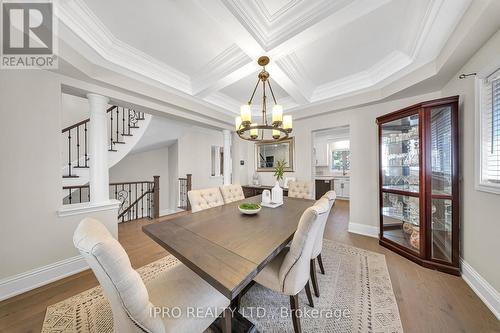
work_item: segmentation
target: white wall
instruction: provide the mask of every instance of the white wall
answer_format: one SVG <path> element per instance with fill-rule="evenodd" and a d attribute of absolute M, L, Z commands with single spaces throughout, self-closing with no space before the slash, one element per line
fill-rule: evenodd
<path fill-rule="evenodd" d="M 179 156 L 178 171 L 179 177 L 185 177 L 186 174 L 192 174 L 192 181 L 193 189 L 199 189 L 222 186 L 223 182 L 223 177 L 211 177 L 211 147 L 214 145 L 223 147 L 223 138 L 222 131 L 193 127 L 184 133 L 178 140 L 178 158 Z"/>
<path fill-rule="evenodd" d="M 474 127 L 476 107 L 475 102 L 475 78 L 471 77 L 461 80 L 457 79 L 460 73 L 470 73 L 493 69 L 489 66 L 500 67 L 500 30 L 467 62 L 467 63 L 442 90 L 442 95 L 460 95 L 461 131 L 461 152 L 460 157 L 461 163 L 460 167 L 463 178 L 461 185 L 461 235 L 462 239 L 461 248 L 461 254 L 464 260 L 470 265 L 500 293 L 500 260 L 497 256 L 500 252 L 500 195 L 482 192 L 475 189 L 474 176 L 475 147 L 474 136 Z"/>
<path fill-rule="evenodd" d="M 61 92 L 59 76 L 51 72 L 36 70 L 0 71 L 0 111 L 2 118 L 2 129 L 0 133 L 0 156 L 2 156 L 0 178 L 0 202 L 2 214 L 0 225 L 0 280 L 0 291 L 4 285 L 8 277 L 68 259 L 78 255 L 72 241 L 72 235 L 82 215 L 59 218 L 57 212 L 62 203 L 61 152 L 60 140 L 62 123 Z M 104 211 L 91 214 L 105 223 L 113 234 L 117 236 L 117 209 L 113 211 Z"/>
<path fill-rule="evenodd" d="M 68 127 L 85 119 L 89 118 L 89 104 L 87 99 L 63 93 L 61 96 L 62 106 L 62 128 Z"/>
<path fill-rule="evenodd" d="M 164 147 L 162 148 L 128 155 L 110 169 L 109 177 L 110 183 L 115 182 L 144 181 L 152 181 L 154 176 L 160 176 L 160 214 L 169 209 L 169 158 L 169 147 Z"/>

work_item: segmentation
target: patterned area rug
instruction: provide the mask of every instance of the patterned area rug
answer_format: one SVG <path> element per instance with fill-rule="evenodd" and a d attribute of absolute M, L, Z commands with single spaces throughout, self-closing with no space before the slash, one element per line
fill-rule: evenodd
<path fill-rule="evenodd" d="M 300 293 L 299 298 L 301 321 L 303 332 L 357 332 L 390 333 L 403 332 L 398 310 L 384 256 L 373 252 L 325 240 L 323 246 L 322 254 L 326 275 L 317 274 L 321 297 L 314 297 L 315 308 L 309 308 L 305 292 Z M 41 333 L 68 333 L 72 332 L 91 333 L 113 333 L 112 312 L 99 286 L 48 307 Z M 256 325 L 259 332 L 293 332 L 289 310 L 289 298 L 255 284 L 242 299 L 240 312 Z M 137 269 L 146 283 L 163 271 L 179 263 L 172 255 Z"/>

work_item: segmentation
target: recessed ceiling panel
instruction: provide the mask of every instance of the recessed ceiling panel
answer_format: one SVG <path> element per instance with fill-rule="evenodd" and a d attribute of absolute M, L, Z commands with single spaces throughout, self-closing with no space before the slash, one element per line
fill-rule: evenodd
<path fill-rule="evenodd" d="M 395 51 L 410 53 L 411 47 L 419 36 L 417 27 L 422 23 L 429 0 L 397 0 L 389 3 L 368 14 L 296 51 L 295 53 L 306 72 L 306 76 L 310 78 L 315 86 L 342 79 L 366 70 L 378 63 Z"/>
<path fill-rule="evenodd" d="M 171 0 L 126 1 L 118 0 L 85 0 L 85 2 L 93 12 L 111 32 L 118 39 L 143 52 L 188 75 L 193 75 L 212 59 L 230 47 L 233 43 L 211 18 L 207 15 L 192 0 L 185 0 L 179 1 Z"/>

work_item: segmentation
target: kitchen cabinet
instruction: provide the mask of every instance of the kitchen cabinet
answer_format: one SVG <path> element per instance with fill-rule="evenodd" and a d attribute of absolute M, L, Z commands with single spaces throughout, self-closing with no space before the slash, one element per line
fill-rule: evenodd
<path fill-rule="evenodd" d="M 328 142 L 325 140 L 317 140 L 314 144 L 315 165 L 316 166 L 328 166 Z"/>
<path fill-rule="evenodd" d="M 345 177 L 341 177 L 337 178 L 334 178 L 333 183 L 334 181 L 334 189 L 336 193 L 338 198 L 347 199 L 349 198 L 350 194 L 350 179 Z"/>

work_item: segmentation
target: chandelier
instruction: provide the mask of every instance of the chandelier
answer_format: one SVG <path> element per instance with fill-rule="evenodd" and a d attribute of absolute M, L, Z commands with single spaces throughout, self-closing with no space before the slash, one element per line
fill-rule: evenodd
<path fill-rule="evenodd" d="M 241 116 L 235 118 L 236 133 L 244 140 L 266 143 L 278 142 L 287 139 L 292 131 L 292 115 L 287 115 L 283 116 L 283 107 L 277 103 L 276 99 L 269 80 L 270 76 L 265 67 L 269 62 L 268 56 L 261 56 L 257 62 L 262 68 L 258 75 L 258 80 L 247 104 L 241 106 Z M 262 82 L 262 119 L 260 124 L 252 122 L 251 105 L 257 89 Z M 271 125 L 268 122 L 266 101 L 267 103 L 266 87 L 268 87 L 274 103 L 272 110 Z"/>

